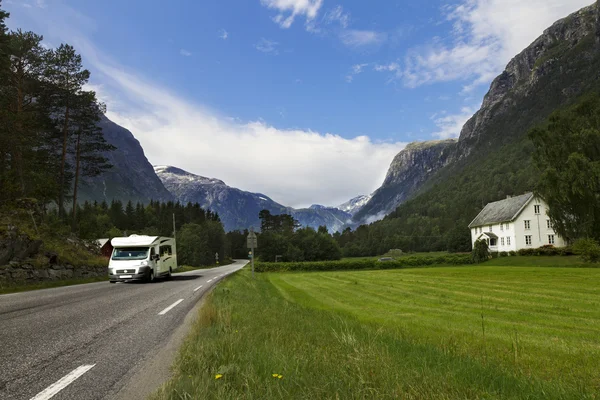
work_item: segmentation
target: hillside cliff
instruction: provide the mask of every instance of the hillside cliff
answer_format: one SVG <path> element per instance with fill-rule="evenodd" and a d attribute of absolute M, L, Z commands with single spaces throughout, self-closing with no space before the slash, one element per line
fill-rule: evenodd
<path fill-rule="evenodd" d="M 423 208 L 415 205 L 449 204 L 454 210 L 459 203 L 459 208 L 470 215 L 480 207 L 482 201 L 493 200 L 503 196 L 533 189 L 537 174 L 531 167 L 531 145 L 526 136 L 529 129 L 542 122 L 555 110 L 573 103 L 582 95 L 600 89 L 600 5 L 596 3 L 556 22 L 529 46 L 511 60 L 503 71 L 492 83 L 482 102 L 482 106 L 464 126 L 456 143 L 445 145 L 443 156 L 430 158 L 410 145 L 398 155 L 390 167 L 386 180 L 374 198 L 354 216 L 354 221 L 364 222 L 379 218 L 384 213 L 414 198 L 416 202 L 406 208 L 400 207 L 393 217 L 402 217 L 409 211 Z M 405 172 L 404 165 L 410 165 L 418 170 L 413 174 Z M 419 159 L 422 163 L 410 164 Z"/>
<path fill-rule="evenodd" d="M 99 124 L 102 129 L 106 141 L 116 147 L 115 151 L 108 152 L 104 155 L 114 167 L 97 177 L 85 179 L 80 188 L 79 201 L 101 201 L 105 200 L 110 203 L 114 198 L 125 202 L 129 201 L 147 203 L 151 200 L 170 201 L 175 199 L 164 186 L 154 171 L 153 167 L 145 156 L 144 151 L 139 142 L 130 131 L 116 124 L 104 116 Z"/>
<path fill-rule="evenodd" d="M 360 223 L 371 222 L 376 219 L 380 219 L 392 211 L 400 204 L 415 194 L 425 181 L 448 163 L 451 154 L 456 145 L 456 140 L 446 140 L 411 143 L 396 156 L 390 166 L 385 179 L 381 187 L 375 191 L 367 203 L 354 215 L 353 220 Z"/>

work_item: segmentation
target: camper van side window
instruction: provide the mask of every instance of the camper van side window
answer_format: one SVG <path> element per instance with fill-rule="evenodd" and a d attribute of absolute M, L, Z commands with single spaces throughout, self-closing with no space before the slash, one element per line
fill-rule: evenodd
<path fill-rule="evenodd" d="M 172 255 L 172 250 L 171 246 L 162 246 L 161 245 L 160 250 L 161 257 L 168 255 Z"/>

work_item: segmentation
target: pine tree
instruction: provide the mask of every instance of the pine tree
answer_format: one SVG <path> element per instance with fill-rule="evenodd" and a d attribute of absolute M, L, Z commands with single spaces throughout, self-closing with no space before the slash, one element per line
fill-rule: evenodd
<path fill-rule="evenodd" d="M 78 188 L 81 175 L 85 177 L 93 177 L 98 175 L 110 168 L 111 166 L 103 155 L 104 152 L 114 150 L 115 147 L 107 143 L 104 138 L 102 131 L 98 124 L 102 115 L 105 111 L 105 106 L 97 102 L 95 92 L 89 91 L 85 91 L 80 93 L 76 98 L 72 120 L 76 127 L 75 140 L 75 179 L 73 191 L 73 231 L 75 228 L 75 222 Z"/>
<path fill-rule="evenodd" d="M 46 79 L 53 88 L 52 93 L 49 98 L 56 125 L 60 130 L 62 146 L 60 159 L 59 182 L 60 191 L 58 197 L 58 203 L 59 213 L 63 214 L 64 197 L 68 187 L 68 168 L 67 159 L 68 147 L 70 140 L 76 132 L 76 127 L 72 116 L 77 114 L 81 103 L 78 98 L 81 94 L 83 86 L 88 82 L 91 73 L 83 67 L 81 57 L 72 46 L 63 43 L 59 48 L 49 53 L 49 61 L 50 67 L 47 72 Z"/>

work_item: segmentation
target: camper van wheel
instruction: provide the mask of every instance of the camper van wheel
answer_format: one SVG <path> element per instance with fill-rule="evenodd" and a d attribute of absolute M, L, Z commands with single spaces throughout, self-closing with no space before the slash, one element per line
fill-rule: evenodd
<path fill-rule="evenodd" d="M 151 268 L 148 278 L 148 282 L 152 283 L 153 282 L 155 281 L 155 277 L 154 272 Z"/>
<path fill-rule="evenodd" d="M 170 280 L 172 277 L 172 270 L 173 269 L 169 268 L 169 271 L 167 275 L 167 279 Z"/>

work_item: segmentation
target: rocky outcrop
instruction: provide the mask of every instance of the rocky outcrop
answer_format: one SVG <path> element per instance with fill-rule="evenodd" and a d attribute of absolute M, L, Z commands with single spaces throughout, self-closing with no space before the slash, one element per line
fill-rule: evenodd
<path fill-rule="evenodd" d="M 372 194 L 370 195 L 361 195 L 354 198 L 336 207 L 338 209 L 348 213 L 353 216 L 358 212 L 359 212 L 362 207 L 372 198 Z"/>
<path fill-rule="evenodd" d="M 563 54 L 576 46 L 586 37 L 600 28 L 596 23 L 598 6 L 594 5 L 583 9 L 567 17 L 556 22 L 529 46 L 510 61 L 505 69 L 492 83 L 490 89 L 484 98 L 481 108 L 462 128 L 459 139 L 459 159 L 467 156 L 473 148 L 472 142 L 481 139 L 484 130 L 492 118 L 503 114 L 506 110 L 515 105 L 515 98 L 527 96 L 541 77 L 549 73 L 555 60 Z"/>
<path fill-rule="evenodd" d="M 530 128 L 543 121 L 556 109 L 570 104 L 587 91 L 596 90 L 600 85 L 599 53 L 600 49 L 600 1 L 556 22 L 529 46 L 510 61 L 503 72 L 493 81 L 481 107 L 463 127 L 457 142 L 430 148 L 431 143 L 412 144 L 397 155 L 381 188 L 374 193 L 373 197 L 354 217 L 355 221 L 364 223 L 379 219 L 416 194 L 434 187 L 437 181 L 427 183 L 430 178 L 438 179 L 435 173 L 443 168 L 445 178 L 459 173 L 465 165 L 470 165 L 476 157 L 500 150 L 502 146 L 522 140 Z"/>
<path fill-rule="evenodd" d="M 117 148 L 113 151 L 103 154 L 113 166 L 110 170 L 97 177 L 86 179 L 80 189 L 79 201 L 101 201 L 105 200 L 110 203 L 114 198 L 125 202 L 129 201 L 147 203 L 151 200 L 170 201 L 174 199 L 170 193 L 164 186 L 154 171 L 153 167 L 147 159 L 139 142 L 130 131 L 103 117 L 99 124 L 103 130 L 103 134 L 107 142 Z"/>
<path fill-rule="evenodd" d="M 41 240 L 33 240 L 27 235 L 21 234 L 14 228 L 9 228 L 8 232 L 0 238 L 0 266 L 8 264 L 13 261 L 21 261 L 34 256 L 38 253 L 43 243 Z"/>
<path fill-rule="evenodd" d="M 8 265 L 0 266 L 0 285 L 30 284 L 51 281 L 56 281 L 77 278 L 91 278 L 107 276 L 107 267 L 90 267 L 84 266 L 76 267 L 69 265 L 59 265 L 49 266 L 42 268 L 36 268 L 32 264 L 12 262 Z"/>
<path fill-rule="evenodd" d="M 359 223 L 367 223 L 382 218 L 415 193 L 427 179 L 447 164 L 456 144 L 456 140 L 451 139 L 446 140 L 411 143 L 396 156 L 390 166 L 386 177 L 381 187 L 374 192 L 370 200 L 354 215 L 353 220 Z"/>

